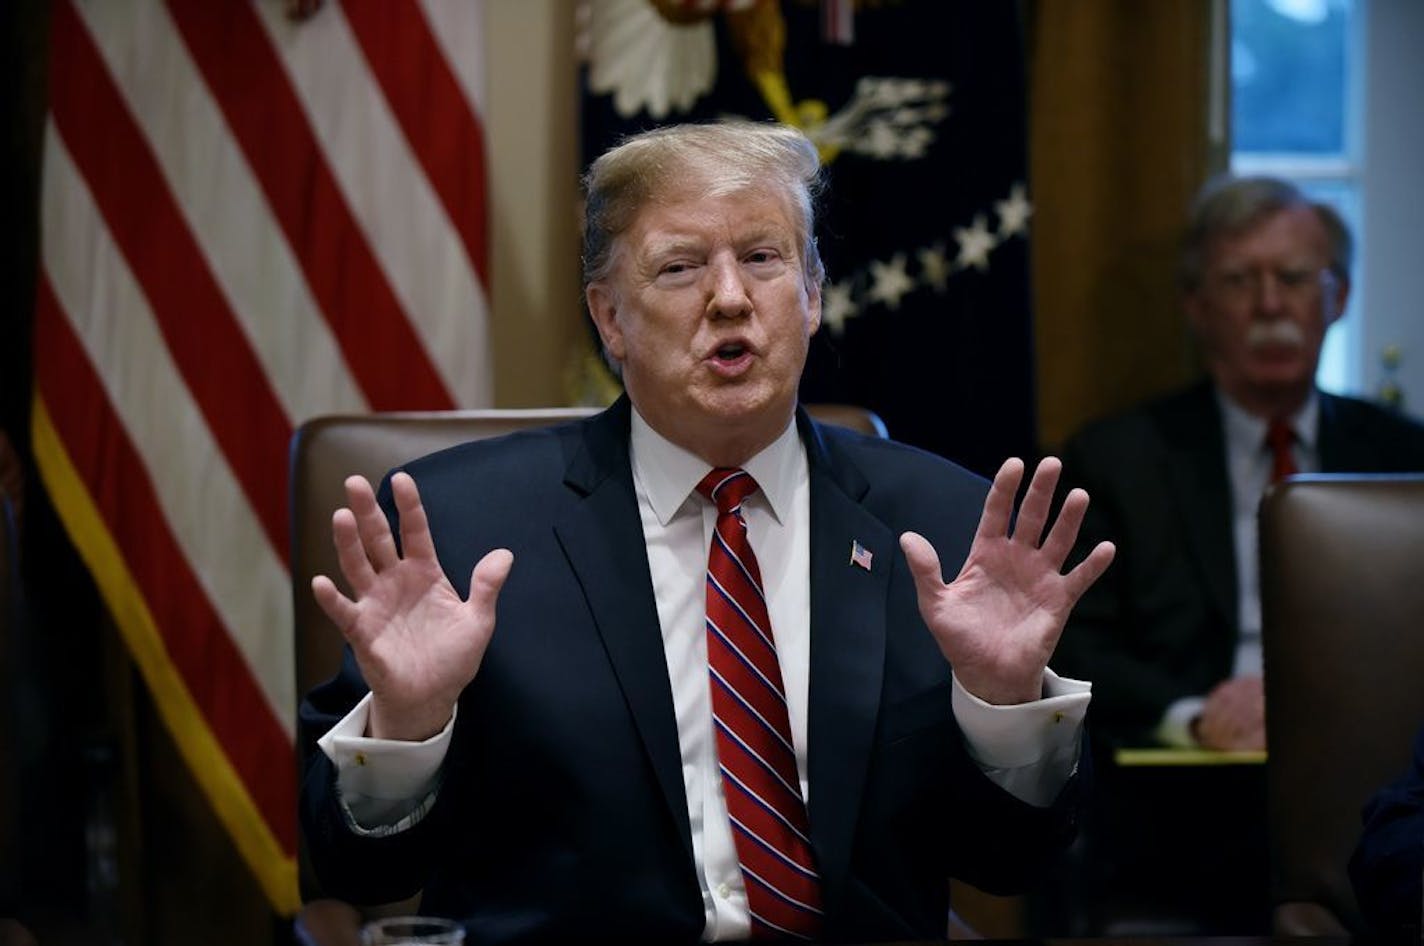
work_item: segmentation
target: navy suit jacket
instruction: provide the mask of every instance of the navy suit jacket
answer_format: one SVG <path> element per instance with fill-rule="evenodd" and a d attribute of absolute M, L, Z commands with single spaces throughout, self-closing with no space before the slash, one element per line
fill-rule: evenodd
<path fill-rule="evenodd" d="M 379 839 L 351 833 L 337 806 L 333 766 L 312 744 L 366 692 L 349 652 L 342 673 L 305 700 L 300 717 L 307 760 L 301 819 L 312 862 L 328 893 L 362 902 L 394 900 L 424 888 L 423 911 L 462 918 L 474 943 L 573 940 L 684 942 L 698 940 L 703 924 L 673 706 L 629 459 L 630 406 L 625 400 L 592 419 L 456 447 L 408 464 L 424 500 L 442 567 L 462 595 L 474 562 L 493 547 L 509 547 L 516 561 L 498 603 L 498 624 L 479 674 L 463 693 L 437 799 L 426 817 L 407 831 Z M 811 837 L 823 879 L 827 938 L 845 940 L 942 938 L 951 874 L 989 890 L 1013 890 L 1067 843 L 1076 823 L 1077 777 L 1048 809 L 1025 805 L 991 783 L 969 757 L 951 710 L 949 668 L 920 617 L 897 535 L 912 527 L 933 541 L 952 577 L 968 551 L 986 491 L 985 481 L 941 459 L 895 443 L 815 424 L 801 412 L 797 421 L 809 459 L 812 575 L 808 772 Z M 871 570 L 849 563 L 853 540 L 873 553 Z"/>
<path fill-rule="evenodd" d="M 1424 728 L 1416 736 L 1411 767 L 1407 774 L 1372 797 L 1363 810 L 1363 830 L 1349 865 L 1349 873 L 1362 916 L 1371 931 L 1394 936 L 1404 934 L 1417 941 L 1420 937 L 1424 911 Z"/>
<path fill-rule="evenodd" d="M 1202 694 L 1231 675 L 1239 633 L 1238 594 L 1231 497 L 1220 408 L 1210 382 L 1204 382 L 1087 427 L 1063 447 L 1063 487 L 1082 486 L 1092 501 L 1080 537 L 1080 554 L 1104 538 L 1116 542 L 1118 553 L 1109 572 L 1083 596 L 1070 618 L 1054 661 L 1059 672 L 1093 680 L 1093 730 L 1117 743 L 1146 744 L 1169 704 L 1180 698 Z M 1318 444 L 1322 472 L 1407 472 L 1424 470 L 1424 426 L 1367 402 L 1320 393 Z"/>

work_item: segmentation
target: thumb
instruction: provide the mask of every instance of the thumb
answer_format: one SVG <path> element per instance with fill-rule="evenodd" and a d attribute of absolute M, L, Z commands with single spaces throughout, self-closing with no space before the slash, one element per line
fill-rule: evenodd
<path fill-rule="evenodd" d="M 944 586 L 940 559 L 932 544 L 918 533 L 907 531 L 900 536 L 901 548 L 906 557 L 917 592 L 922 604 L 933 598 Z"/>
<path fill-rule="evenodd" d="M 509 549 L 494 549 L 485 555 L 475 566 L 471 575 L 469 598 L 469 603 L 481 612 L 493 613 L 497 598 L 511 570 L 514 558 Z"/>

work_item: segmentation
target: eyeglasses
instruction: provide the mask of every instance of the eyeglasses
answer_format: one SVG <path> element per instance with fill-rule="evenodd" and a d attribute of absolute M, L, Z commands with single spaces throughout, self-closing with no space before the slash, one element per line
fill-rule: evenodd
<path fill-rule="evenodd" d="M 1327 267 L 1281 267 L 1277 268 L 1222 269 L 1207 275 L 1207 286 L 1210 291 L 1234 302 L 1255 301 L 1269 284 L 1282 297 L 1294 300 L 1307 300 L 1334 283 L 1334 273 Z"/>

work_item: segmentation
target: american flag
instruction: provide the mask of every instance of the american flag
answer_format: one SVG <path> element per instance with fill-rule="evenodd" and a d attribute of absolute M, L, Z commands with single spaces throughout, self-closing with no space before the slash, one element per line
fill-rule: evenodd
<path fill-rule="evenodd" d="M 871 570 L 873 554 L 867 549 L 857 540 L 853 540 L 850 557 L 850 564 L 858 566 L 867 571 Z"/>
<path fill-rule="evenodd" d="M 197 780 L 278 910 L 297 907 L 294 738 L 295 694 L 288 561 L 287 450 L 295 426 L 324 412 L 488 406 L 492 388 L 487 342 L 488 278 L 482 131 L 482 6 L 479 0 L 340 0 L 300 23 L 287 18 L 282 0 L 57 0 L 52 5 L 49 99 L 43 163 L 41 264 L 35 321 L 34 449 L 42 477 Z"/>

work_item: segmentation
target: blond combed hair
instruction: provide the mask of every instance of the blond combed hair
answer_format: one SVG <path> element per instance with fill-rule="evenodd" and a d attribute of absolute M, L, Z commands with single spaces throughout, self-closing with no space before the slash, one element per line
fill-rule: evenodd
<path fill-rule="evenodd" d="M 606 279 L 613 263 L 616 239 L 629 228 L 640 210 L 652 202 L 695 186 L 699 192 L 714 197 L 754 190 L 767 190 L 784 195 L 793 211 L 793 223 L 807 285 L 819 285 L 825 274 L 814 236 L 815 200 L 821 189 L 821 165 L 815 146 L 799 130 L 780 124 L 731 120 L 713 123 L 669 125 L 630 136 L 595 160 L 583 178 L 586 198 L 582 265 L 584 286 Z"/>

